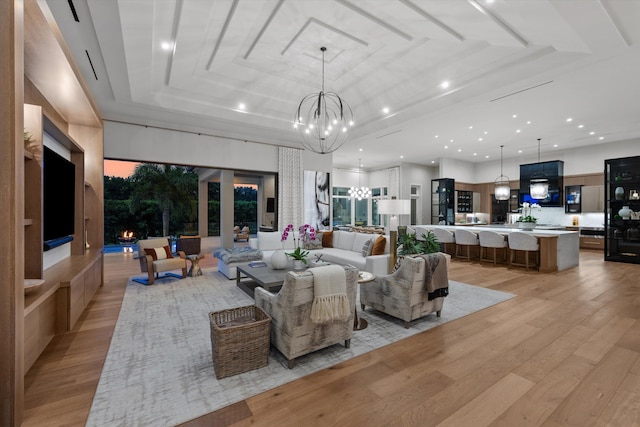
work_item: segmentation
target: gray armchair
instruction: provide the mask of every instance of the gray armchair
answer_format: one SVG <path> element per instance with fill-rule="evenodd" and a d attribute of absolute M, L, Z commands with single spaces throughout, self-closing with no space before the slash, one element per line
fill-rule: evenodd
<path fill-rule="evenodd" d="M 311 311 L 314 298 L 314 278 L 311 272 L 305 271 L 300 273 L 288 272 L 283 285 L 278 293 L 274 294 L 260 287 L 255 288 L 255 301 L 257 306 L 261 308 L 271 316 L 271 342 L 287 359 L 289 369 L 294 367 L 296 358 L 312 352 L 344 341 L 345 347 L 349 349 L 351 336 L 353 331 L 353 318 L 355 311 L 358 270 L 349 266 L 345 266 L 347 295 L 350 304 L 353 308 L 351 316 L 347 319 L 318 324 L 311 322 Z"/>
<path fill-rule="evenodd" d="M 445 297 L 448 292 L 448 264 L 449 256 L 442 253 L 421 256 L 408 256 L 403 259 L 400 266 L 396 271 L 389 275 L 378 276 L 375 280 L 361 285 L 360 290 L 360 300 L 362 309 L 368 306 L 374 309 L 400 319 L 404 321 L 405 328 L 409 327 L 411 321 L 435 312 L 438 317 L 440 317 Z M 431 292 L 433 300 L 428 299 Z M 429 265 L 429 271 L 425 270 Z"/>

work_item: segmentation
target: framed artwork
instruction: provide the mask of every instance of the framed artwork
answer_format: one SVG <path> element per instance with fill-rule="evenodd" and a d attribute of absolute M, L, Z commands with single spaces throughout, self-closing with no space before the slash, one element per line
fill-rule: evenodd
<path fill-rule="evenodd" d="M 331 229 L 330 222 L 330 175 L 328 172 L 304 171 L 304 223 L 312 226 L 318 230 L 327 230 Z"/>

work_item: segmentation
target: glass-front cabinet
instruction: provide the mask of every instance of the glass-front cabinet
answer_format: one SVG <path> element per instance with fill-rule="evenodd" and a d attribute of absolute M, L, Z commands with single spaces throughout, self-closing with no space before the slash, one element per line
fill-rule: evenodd
<path fill-rule="evenodd" d="M 635 263 L 640 263 L 640 156 L 605 160 L 605 260 L 612 261 Z"/>
<path fill-rule="evenodd" d="M 455 200 L 455 180 L 450 178 L 432 179 L 431 184 L 432 203 L 431 224 L 453 225 L 455 220 L 454 210 Z"/>

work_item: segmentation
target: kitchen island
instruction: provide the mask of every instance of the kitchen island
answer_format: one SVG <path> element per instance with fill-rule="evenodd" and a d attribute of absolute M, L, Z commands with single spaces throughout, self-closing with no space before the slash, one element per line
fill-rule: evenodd
<path fill-rule="evenodd" d="M 535 229 L 527 232 L 538 238 L 540 249 L 540 265 L 539 272 L 546 273 L 568 269 L 579 265 L 579 233 L 576 231 L 552 230 L 542 229 Z M 463 226 L 431 225 L 422 225 L 419 227 L 430 228 L 440 228 L 448 230 L 455 234 L 455 230 L 461 228 L 476 233 L 483 230 L 492 231 L 505 236 L 507 239 L 509 233 L 517 231 L 525 231 L 515 227 L 511 228 L 511 225 L 489 226 Z"/>

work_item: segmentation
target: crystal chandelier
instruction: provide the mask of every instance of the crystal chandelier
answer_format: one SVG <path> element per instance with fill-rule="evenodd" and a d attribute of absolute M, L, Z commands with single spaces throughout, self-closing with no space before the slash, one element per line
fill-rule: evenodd
<path fill-rule="evenodd" d="M 367 187 L 361 186 L 361 169 L 362 165 L 361 163 L 361 159 L 359 159 L 358 180 L 358 187 L 352 187 L 348 190 L 348 194 L 349 194 L 351 198 L 354 198 L 358 200 L 366 199 L 371 197 L 371 190 Z"/>
<path fill-rule="evenodd" d="M 294 127 L 299 140 L 305 148 L 319 154 L 331 153 L 339 148 L 347 141 L 351 128 L 354 124 L 352 111 L 347 102 L 334 92 L 324 92 L 324 66 L 325 62 L 324 55 L 327 47 L 321 47 L 322 55 L 322 87 L 320 92 L 310 94 L 304 97 L 298 106 L 294 120 Z"/>
<path fill-rule="evenodd" d="M 501 166 L 500 175 L 495 181 L 494 195 L 496 200 L 509 200 L 510 196 L 510 182 L 508 177 L 503 175 L 503 145 L 500 145 L 501 149 L 500 166 Z"/>
<path fill-rule="evenodd" d="M 538 137 L 538 166 L 539 170 L 531 175 L 530 182 L 530 194 L 531 198 L 536 199 L 544 199 L 548 197 L 549 183 L 548 179 L 542 170 L 542 167 L 540 163 L 540 143 L 541 139 Z"/>

